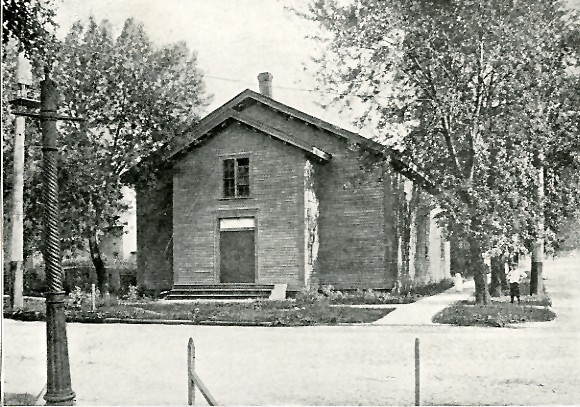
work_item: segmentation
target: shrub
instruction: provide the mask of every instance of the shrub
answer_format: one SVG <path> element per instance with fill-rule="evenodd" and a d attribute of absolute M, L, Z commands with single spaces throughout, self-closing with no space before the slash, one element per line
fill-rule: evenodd
<path fill-rule="evenodd" d="M 428 296 L 440 293 L 454 286 L 452 278 L 446 278 L 437 282 L 433 282 L 421 285 L 412 286 L 409 293 L 412 295 Z"/>
<path fill-rule="evenodd" d="M 295 298 L 297 305 L 303 305 L 316 304 L 322 302 L 326 300 L 325 296 L 319 293 L 317 288 L 309 287 L 311 288 L 305 288 L 298 292 Z"/>
<path fill-rule="evenodd" d="M 91 292 L 83 291 L 79 286 L 75 286 L 68 295 L 67 301 L 65 303 L 67 308 L 80 310 L 84 308 L 88 308 L 92 307 Z M 98 289 L 96 289 L 95 294 L 95 306 L 98 307 L 104 305 L 104 299 L 102 298 Z"/>
<path fill-rule="evenodd" d="M 128 301 L 136 301 L 140 299 L 139 291 L 138 287 L 134 285 L 130 285 L 127 290 L 127 293 L 123 298 Z"/>

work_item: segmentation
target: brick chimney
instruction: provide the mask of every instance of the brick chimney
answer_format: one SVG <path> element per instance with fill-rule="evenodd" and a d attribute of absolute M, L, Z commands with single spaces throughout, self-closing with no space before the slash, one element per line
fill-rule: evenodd
<path fill-rule="evenodd" d="M 259 87 L 260 93 L 268 97 L 272 98 L 272 80 L 273 76 L 271 73 L 267 72 L 263 72 L 258 75 Z"/>

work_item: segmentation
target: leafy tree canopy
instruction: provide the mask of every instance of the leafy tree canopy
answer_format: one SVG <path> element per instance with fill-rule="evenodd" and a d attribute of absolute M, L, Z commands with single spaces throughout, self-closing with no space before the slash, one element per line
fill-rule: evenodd
<path fill-rule="evenodd" d="M 548 224 L 555 230 L 561 217 L 577 206 L 570 206 L 578 200 L 579 103 L 577 98 L 579 21 L 577 15 L 556 0 L 494 0 L 483 2 L 472 0 L 395 0 L 387 3 L 376 0 L 347 1 L 315 0 L 298 13 L 319 25 L 320 55 L 313 66 L 324 90 L 341 94 L 330 102 L 351 106 L 356 114 L 356 125 L 373 129 L 377 141 L 401 150 L 425 170 L 441 191 L 437 198 L 443 210 L 440 220 L 450 233 L 469 243 L 472 269 L 481 270 L 475 284 L 482 296 L 482 254 L 496 254 L 529 243 L 538 233 L 535 227 L 541 210 L 534 198 L 538 177 L 538 159 L 545 156 Z"/>
<path fill-rule="evenodd" d="M 23 51 L 30 60 L 34 61 L 38 60 L 47 53 L 54 43 L 54 30 L 57 25 L 54 21 L 55 14 L 53 0 L 3 0 L 2 5 L 2 45 L 6 51 L 6 45 L 12 40 L 16 40 L 16 46 L 18 51 Z"/>
<path fill-rule="evenodd" d="M 92 18 L 85 24 L 76 22 L 58 49 L 51 77 L 57 81 L 60 97 L 60 109 L 63 114 L 85 118 L 84 122 L 61 121 L 59 125 L 60 135 L 60 195 L 63 249 L 73 252 L 79 249 L 90 249 L 101 287 L 107 282 L 98 244 L 100 235 L 119 225 L 119 215 L 126 207 L 122 200 L 122 173 L 143 157 L 156 150 L 167 140 L 180 133 L 198 121 L 209 100 L 197 62 L 196 54 L 191 52 L 183 42 L 159 48 L 151 42 L 141 24 L 132 19 L 127 20 L 118 37 L 113 36 L 111 26 L 106 20 L 98 23 Z M 27 190 L 28 210 L 25 217 L 30 223 L 30 230 L 41 229 L 41 181 L 39 167 L 40 149 L 29 148 L 30 172 L 26 175 L 33 180 Z M 30 141 L 32 146 L 40 144 L 39 133 L 35 132 Z M 33 247 L 39 248 L 39 240 L 29 242 Z"/>

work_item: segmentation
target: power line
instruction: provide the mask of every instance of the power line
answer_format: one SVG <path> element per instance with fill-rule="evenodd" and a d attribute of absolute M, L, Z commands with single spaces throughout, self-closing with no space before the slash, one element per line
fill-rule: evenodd
<path fill-rule="evenodd" d="M 397 99 L 396 97 L 392 97 L 381 95 L 374 95 L 350 93 L 345 93 L 324 91 L 320 89 L 310 89 L 306 88 L 272 85 L 273 89 L 277 89 L 303 92 L 324 94 L 333 96 L 344 97 L 357 97 L 363 99 L 370 99 L 375 98 L 389 100 Z M 91 50 L 69 44 L 62 43 L 64 46 L 86 52 L 86 53 L 99 54 L 122 60 L 129 62 L 134 62 L 131 60 L 121 55 L 113 54 L 95 50 Z M 203 74 L 204 79 L 205 78 L 243 84 L 247 86 L 253 86 L 256 84 L 234 78 L 231 78 L 207 74 Z"/>

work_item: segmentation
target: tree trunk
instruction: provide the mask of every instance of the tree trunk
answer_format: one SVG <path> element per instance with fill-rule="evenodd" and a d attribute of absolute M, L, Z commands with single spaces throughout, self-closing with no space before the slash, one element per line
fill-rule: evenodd
<path fill-rule="evenodd" d="M 109 278 L 108 273 L 101 255 L 96 231 L 92 230 L 88 239 L 89 243 L 90 254 L 92 262 L 95 268 L 97 279 L 97 286 L 100 291 L 101 295 L 108 296 L 109 292 Z"/>
<path fill-rule="evenodd" d="M 509 290 L 509 286 L 506 275 L 505 270 L 500 274 L 500 279 L 502 291 L 505 292 Z M 508 255 L 506 262 L 509 270 L 510 272 L 515 266 L 514 267 L 514 263 L 513 257 Z"/>
<path fill-rule="evenodd" d="M 409 293 L 412 284 L 411 267 L 412 228 L 415 227 L 415 222 L 419 200 L 419 191 L 417 186 L 413 185 L 409 199 L 404 196 L 403 211 L 403 218 L 401 234 L 402 263 L 400 280 L 403 293 Z"/>
<path fill-rule="evenodd" d="M 536 155 L 534 164 L 537 172 L 538 182 L 535 193 L 535 197 L 539 210 L 537 225 L 537 236 L 532 248 L 532 257 L 530 281 L 530 295 L 538 294 L 543 292 L 543 273 L 544 250 L 544 231 L 545 227 L 544 222 L 544 180 L 543 153 L 537 153 Z"/>
<path fill-rule="evenodd" d="M 492 297 L 498 297 L 503 295 L 503 291 L 502 276 L 505 281 L 505 265 L 503 256 L 496 256 L 491 259 L 491 281 L 489 289 L 489 292 Z"/>
<path fill-rule="evenodd" d="M 476 303 L 485 305 L 489 303 L 489 295 L 486 277 L 486 271 L 487 267 L 484 262 L 479 241 L 473 236 L 469 236 L 469 263 L 474 275 Z"/>

